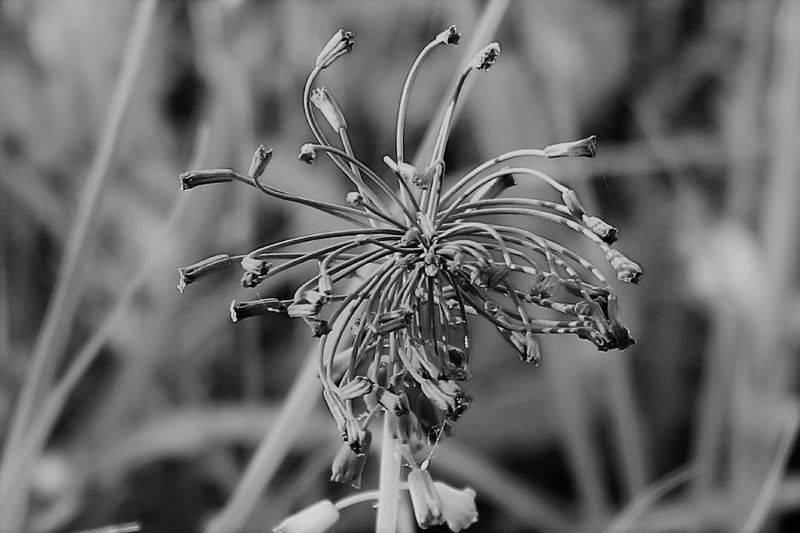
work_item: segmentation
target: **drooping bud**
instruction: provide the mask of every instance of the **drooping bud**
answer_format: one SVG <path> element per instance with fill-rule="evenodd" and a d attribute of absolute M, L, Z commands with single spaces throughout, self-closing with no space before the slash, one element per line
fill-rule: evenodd
<path fill-rule="evenodd" d="M 441 504 L 442 512 L 448 527 L 453 532 L 458 532 L 468 527 L 477 521 L 478 515 L 475 503 L 476 494 L 474 490 L 467 488 L 459 490 L 444 483 L 436 481 L 434 485 L 437 491 Z"/>
<path fill-rule="evenodd" d="M 322 294 L 316 291 L 306 291 L 289 306 L 287 310 L 290 317 L 297 318 L 297 317 L 308 318 L 316 317 L 320 310 L 324 301 L 324 298 Z"/>
<path fill-rule="evenodd" d="M 606 254 L 606 258 L 617 273 L 618 279 L 623 282 L 637 284 L 640 280 L 642 273 L 641 267 L 636 263 L 625 256 L 617 250 L 609 248 Z"/>
<path fill-rule="evenodd" d="M 525 336 L 525 362 L 530 363 L 538 367 L 541 362 L 541 349 L 539 341 L 535 334 L 531 332 L 527 332 Z"/>
<path fill-rule="evenodd" d="M 349 52 L 353 49 L 355 42 L 355 33 L 341 29 L 337 33 L 333 35 L 317 57 L 314 64 L 321 69 L 325 69 L 333 63 L 336 59 Z"/>
<path fill-rule="evenodd" d="M 470 67 L 476 70 L 483 71 L 488 71 L 492 65 L 496 62 L 499 57 L 501 51 L 499 43 L 493 42 L 488 45 L 484 48 L 475 56 L 470 64 Z"/>
<path fill-rule="evenodd" d="M 275 298 L 265 298 L 256 300 L 244 302 L 238 302 L 234 300 L 231 304 L 230 309 L 231 319 L 234 323 L 244 319 L 269 313 L 277 313 L 284 312 L 287 307 L 283 302 Z"/>
<path fill-rule="evenodd" d="M 273 149 L 267 150 L 261 144 L 256 150 L 253 155 L 248 172 L 248 176 L 254 179 L 260 178 L 273 156 Z"/>
<path fill-rule="evenodd" d="M 209 274 L 227 269 L 232 265 L 232 259 L 226 254 L 220 254 L 208 258 L 187 267 L 179 268 L 178 270 L 180 278 L 177 288 L 182 293 L 188 285 Z"/>
<path fill-rule="evenodd" d="M 445 30 L 436 36 L 436 41 L 443 44 L 447 44 L 458 45 L 460 41 L 461 35 L 457 27 L 454 25 Z"/>
<path fill-rule="evenodd" d="M 300 160 L 308 164 L 314 164 L 316 157 L 316 150 L 312 144 L 308 143 L 302 145 L 298 157 Z"/>
<path fill-rule="evenodd" d="M 403 392 L 396 394 L 386 389 L 381 388 L 378 397 L 378 402 L 388 411 L 398 416 L 402 416 L 410 411 L 409 401 L 407 395 Z"/>
<path fill-rule="evenodd" d="M 272 530 L 276 533 L 324 533 L 338 521 L 339 517 L 339 511 L 330 500 L 323 500 L 285 519 L 277 526 Z"/>
<path fill-rule="evenodd" d="M 586 212 L 579 199 L 576 192 L 571 189 L 567 189 L 562 192 L 562 199 L 565 205 L 573 216 L 578 219 L 583 219 Z"/>
<path fill-rule="evenodd" d="M 545 147 L 544 151 L 545 157 L 549 158 L 572 157 L 584 157 L 591 158 L 595 157 L 597 136 L 592 135 L 590 137 L 576 141 L 555 144 Z"/>
<path fill-rule="evenodd" d="M 347 124 L 344 116 L 337 104 L 328 90 L 324 86 L 313 90 L 311 97 L 311 101 L 315 106 L 323 115 L 334 131 L 338 132 L 343 129 L 347 129 Z"/>
<path fill-rule="evenodd" d="M 445 413 L 448 419 L 455 421 L 467 410 L 471 402 L 470 396 L 454 381 L 446 379 L 437 380 L 431 379 L 420 382 L 420 388 L 424 395 L 435 405 Z"/>
<path fill-rule="evenodd" d="M 341 446 L 332 464 L 332 472 L 331 481 L 342 483 L 347 483 L 358 489 L 360 488 L 362 475 L 371 443 L 372 439 L 371 433 L 367 430 L 364 434 L 364 438 L 362 444 L 362 452 L 359 454 L 354 452 L 350 445 L 346 443 Z"/>
<path fill-rule="evenodd" d="M 272 265 L 265 260 L 250 256 L 245 256 L 241 261 L 241 267 L 245 272 L 241 279 L 242 286 L 246 288 L 254 288 L 264 280 L 268 275 Z"/>
<path fill-rule="evenodd" d="M 445 520 L 440 499 L 437 491 L 430 474 L 427 470 L 415 469 L 409 473 L 407 478 L 412 504 L 414 511 L 416 520 L 419 526 L 424 529 L 428 528 L 432 526 L 442 524 Z"/>
<path fill-rule="evenodd" d="M 368 378 L 364 376 L 355 376 L 351 381 L 339 388 L 339 397 L 344 401 L 362 397 L 372 391 L 375 384 Z"/>
<path fill-rule="evenodd" d="M 474 193 L 470 199 L 471 202 L 476 202 L 481 200 L 494 199 L 511 187 L 516 185 L 516 182 L 512 173 L 499 176 L 493 180 L 481 187 Z"/>
<path fill-rule="evenodd" d="M 203 185 L 218 183 L 225 183 L 233 181 L 233 169 L 204 169 L 206 170 L 188 171 L 180 174 L 181 191 L 185 191 Z"/>

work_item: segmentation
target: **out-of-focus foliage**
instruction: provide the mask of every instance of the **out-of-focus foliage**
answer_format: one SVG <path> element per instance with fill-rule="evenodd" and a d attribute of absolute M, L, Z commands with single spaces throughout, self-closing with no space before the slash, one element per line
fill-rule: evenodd
<path fill-rule="evenodd" d="M 798 461 L 792 451 L 797 425 L 798 293 L 797 289 L 800 114 L 800 15 L 795 1 L 693 0 L 511 1 L 496 35 L 504 54 L 491 72 L 477 80 L 464 102 L 446 158 L 449 173 L 505 151 L 598 135 L 597 159 L 540 166 L 578 191 L 590 208 L 621 229 L 628 254 L 642 264 L 646 275 L 636 291 L 622 286 L 623 315 L 639 343 L 627 352 L 601 353 L 572 339 L 548 339 L 542 369 L 522 365 L 489 329 L 475 336 L 471 408 L 433 462 L 438 477 L 476 488 L 480 519 L 469 531 L 726 531 L 754 526 L 763 531 L 792 531 L 797 527 Z M 55 374 L 62 372 L 103 322 L 132 278 L 153 263 L 61 415 L 34 470 L 28 524 L 32 531 L 71 531 L 137 519 L 147 532 L 197 531 L 224 504 L 269 425 L 310 342 L 306 330 L 280 316 L 236 325 L 229 322 L 227 302 L 254 297 L 225 274 L 178 294 L 176 268 L 221 251 L 232 252 L 337 223 L 310 210 L 290 209 L 236 186 L 203 187 L 178 200 L 178 174 L 187 168 L 201 127 L 211 132 L 201 166 L 245 168 L 258 143 L 276 150 L 265 178 L 277 187 L 320 199 L 341 200 L 349 188 L 331 165 L 306 166 L 296 161 L 297 148 L 309 139 L 301 109 L 302 82 L 320 47 L 341 26 L 357 33 L 357 47 L 322 79 L 347 115 L 355 153 L 376 169 L 393 148 L 397 103 L 405 74 L 418 49 L 445 27 L 457 23 L 467 40 L 480 19 L 485 2 L 161 1 L 158 6 L 145 55 L 112 159 L 98 219 L 79 278 L 83 293 Z M 0 8 L 0 424 L 6 433 L 54 285 L 115 86 L 137 2 L 90 0 L 4 1 Z M 307 426 L 250 522 L 252 531 L 265 531 L 295 510 L 324 497 L 340 497 L 350 490 L 327 481 L 337 442 L 334 428 L 320 410 Z M 406 141 L 415 147 L 447 91 L 461 50 L 438 51 L 424 67 L 411 100 Z M 667 497 L 647 501 L 649 485 L 678 469 L 687 469 Z M 374 513 L 347 511 L 334 531 L 369 531 Z M 287 297 L 297 280 L 288 277 L 258 288 L 258 295 Z M 368 467 L 363 484 L 374 487 L 377 473 Z"/>

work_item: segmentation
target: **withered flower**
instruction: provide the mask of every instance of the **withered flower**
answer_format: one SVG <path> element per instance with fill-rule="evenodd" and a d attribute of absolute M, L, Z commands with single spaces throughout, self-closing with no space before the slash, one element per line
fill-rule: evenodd
<path fill-rule="evenodd" d="M 352 229 L 325 231 L 268 244 L 239 257 L 220 256 L 181 271 L 184 286 L 206 271 L 227 267 L 232 259 L 240 260 L 245 273 L 242 282 L 248 288 L 305 263 L 317 263 L 319 272 L 299 286 L 292 300 L 264 298 L 231 306 L 234 321 L 276 310 L 304 320 L 319 339 L 319 373 L 328 407 L 349 450 L 343 457 L 356 465 L 368 442 L 367 423 L 382 410 L 398 417 L 398 441 L 407 443 L 418 430 L 428 439 L 440 438 L 472 402 L 460 383 L 469 378 L 472 353 L 471 325 L 479 319 L 488 321 L 525 361 L 538 364 L 541 358 L 539 340 L 542 335 L 569 334 L 592 342 L 599 350 L 624 349 L 635 342 L 620 319 L 617 295 L 601 269 L 568 247 L 529 229 L 528 221 L 565 227 L 601 249 L 619 281 L 637 283 L 642 273 L 638 265 L 611 247 L 619 235 L 615 227 L 586 213 L 575 192 L 543 172 L 515 163 L 522 158 L 594 157 L 596 137 L 534 149 L 522 149 L 501 154 L 456 177 L 446 189 L 444 155 L 461 92 L 468 74 L 489 70 L 501 54 L 499 44 L 491 43 L 466 65 L 454 87 L 429 161 L 419 168 L 406 160 L 404 145 L 405 121 L 410 91 L 423 60 L 439 45 L 458 43 L 460 35 L 453 26 L 429 43 L 413 63 L 401 93 L 396 134 L 396 154 L 384 159 L 387 169 L 371 169 L 354 155 L 344 115 L 328 91 L 314 88 L 320 73 L 353 48 L 354 34 L 338 31 L 319 56 L 305 86 L 303 103 L 306 119 L 316 142 L 304 144 L 299 159 L 311 163 L 325 155 L 348 177 L 354 188 L 341 204 L 304 198 L 274 187 L 259 179 L 271 154 L 259 146 L 247 176 L 226 168 L 182 174 L 183 189 L 235 179 L 252 186 L 266 195 L 316 209 L 354 224 Z M 554 191 L 554 200 L 505 196 L 519 180 L 541 181 Z M 339 141 L 331 142 L 316 119 L 319 111 Z M 334 476 L 350 482 L 356 478 L 349 466 Z M 319 244 L 315 251 L 295 251 L 309 243 Z"/>

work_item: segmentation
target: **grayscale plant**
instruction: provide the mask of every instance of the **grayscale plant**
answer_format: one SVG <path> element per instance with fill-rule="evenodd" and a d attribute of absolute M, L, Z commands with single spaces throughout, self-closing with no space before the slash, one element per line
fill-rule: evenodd
<path fill-rule="evenodd" d="M 333 464 L 333 479 L 359 487 L 371 435 L 369 425 L 378 416 L 390 425 L 396 447 L 411 470 L 407 482 L 418 521 L 422 527 L 445 522 L 456 532 L 474 521 L 474 492 L 465 493 L 432 481 L 419 454 L 423 447 L 442 438 L 473 401 L 461 385 L 469 378 L 472 347 L 471 329 L 476 320 L 487 320 L 527 363 L 540 364 L 542 335 L 570 334 L 593 343 L 599 350 L 624 349 L 635 342 L 620 319 L 618 298 L 610 282 L 597 266 L 571 249 L 531 230 L 528 221 L 564 226 L 601 249 L 620 282 L 638 283 L 641 273 L 639 266 L 611 246 L 618 238 L 617 229 L 585 211 L 574 191 L 541 171 L 516 163 L 523 158 L 594 157 L 596 137 L 534 149 L 515 150 L 492 158 L 460 176 L 446 176 L 444 156 L 464 82 L 473 71 L 488 71 L 501 54 L 498 43 L 489 44 L 464 68 L 455 84 L 427 165 L 417 167 L 408 162 L 404 147 L 405 121 L 410 92 L 423 60 L 439 45 L 458 44 L 461 35 L 453 25 L 428 44 L 414 61 L 401 92 L 396 134 L 396 155 L 384 158 L 386 169 L 371 169 L 355 156 L 349 138 L 347 121 L 329 91 L 315 85 L 320 73 L 353 48 L 355 35 L 341 29 L 321 51 L 306 82 L 303 98 L 305 116 L 316 141 L 302 146 L 299 158 L 310 165 L 324 154 L 347 176 L 354 188 L 343 205 L 310 199 L 277 189 L 261 178 L 273 154 L 260 145 L 246 175 L 227 168 L 182 173 L 181 188 L 237 180 L 269 196 L 315 209 L 352 223 L 352 229 L 328 231 L 281 240 L 238 256 L 218 255 L 180 270 L 180 289 L 208 274 L 240 264 L 244 272 L 240 283 L 249 288 L 300 265 L 316 262 L 319 272 L 298 287 L 292 299 L 263 298 L 230 304 L 233 322 L 272 312 L 302 319 L 318 339 L 319 372 L 324 398 L 345 444 Z M 324 531 L 338 515 L 337 506 L 323 502 L 282 523 L 281 531 Z M 553 188 L 557 201 L 507 196 L 517 181 L 535 179 Z M 338 139 L 334 144 L 317 120 L 320 114 Z M 313 252 L 297 251 L 311 243 L 317 246 Z M 463 512 L 454 518 L 454 506 Z"/>

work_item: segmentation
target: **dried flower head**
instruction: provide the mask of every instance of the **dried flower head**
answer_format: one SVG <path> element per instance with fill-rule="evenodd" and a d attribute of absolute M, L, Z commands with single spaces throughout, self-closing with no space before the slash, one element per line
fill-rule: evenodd
<path fill-rule="evenodd" d="M 467 64 L 454 86 L 429 162 L 423 167 L 407 162 L 404 147 L 405 117 L 411 88 L 424 58 L 442 44 L 457 44 L 461 34 L 452 26 L 428 44 L 413 63 L 401 93 L 394 158 L 386 156 L 384 171 L 369 168 L 353 154 L 343 113 L 327 90 L 313 88 L 320 73 L 353 47 L 354 35 L 341 29 L 318 57 L 305 86 L 303 102 L 306 119 L 316 142 L 304 144 L 299 158 L 309 164 L 326 155 L 350 180 L 354 188 L 342 204 L 314 200 L 283 191 L 259 180 L 271 153 L 259 147 L 247 176 L 228 169 L 189 172 L 181 176 L 183 188 L 235 179 L 250 185 L 269 196 L 310 207 L 354 224 L 352 229 L 319 232 L 268 244 L 237 258 L 246 272 L 241 283 L 249 288 L 304 263 L 318 263 L 318 273 L 298 287 L 292 300 L 267 298 L 231 305 L 233 321 L 270 312 L 285 312 L 306 322 L 319 340 L 319 373 L 324 389 L 324 399 L 350 451 L 342 452 L 333 477 L 352 483 L 363 465 L 361 458 L 369 442 L 367 423 L 382 410 L 397 418 L 397 439 L 411 450 L 413 441 L 440 439 L 472 402 L 460 383 L 469 378 L 472 347 L 471 325 L 478 319 L 487 320 L 526 362 L 538 364 L 541 359 L 539 340 L 542 335 L 569 334 L 590 341 L 600 350 L 623 349 L 635 342 L 620 319 L 617 294 L 601 270 L 575 251 L 529 228 L 531 222 L 563 226 L 601 249 L 620 282 L 639 282 L 641 268 L 611 246 L 619 235 L 615 228 L 586 212 L 575 192 L 541 171 L 521 165 L 503 166 L 524 158 L 594 157 L 596 137 L 539 148 L 508 152 L 478 165 L 445 188 L 444 154 L 465 79 L 474 71 L 486 71 L 499 59 L 500 46 L 492 42 Z M 519 180 L 536 179 L 553 189 L 558 200 L 504 197 Z M 218 256 L 181 272 L 184 286 L 200 274 L 228 266 L 231 260 Z M 319 111 L 339 141 L 331 142 L 316 118 Z M 307 253 L 297 249 L 312 242 L 319 248 Z"/>

